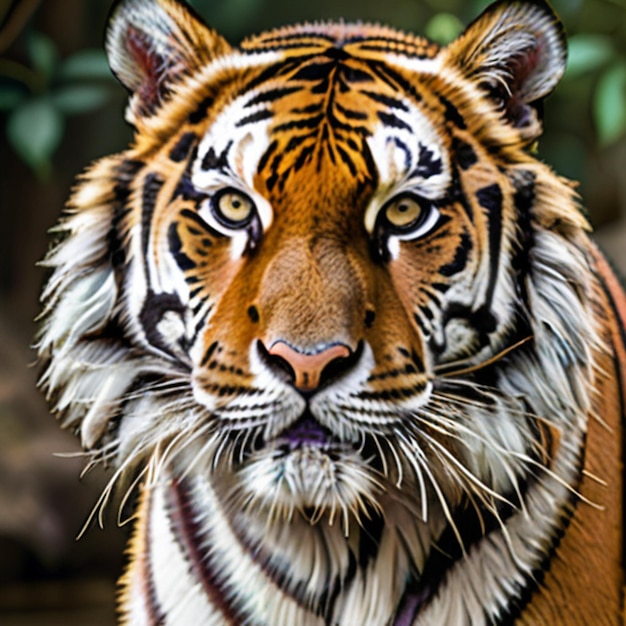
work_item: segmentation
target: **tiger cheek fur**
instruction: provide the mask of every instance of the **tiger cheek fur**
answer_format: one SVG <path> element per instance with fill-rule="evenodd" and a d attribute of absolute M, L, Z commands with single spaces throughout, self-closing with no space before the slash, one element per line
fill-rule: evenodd
<path fill-rule="evenodd" d="M 554 624 L 621 624 L 621 420 L 623 416 L 625 294 L 593 242 L 571 186 L 529 153 L 542 128 L 538 104 L 554 87 L 565 69 L 565 42 L 560 22 L 542 0 L 496 1 L 448 48 L 381 26 L 331 23 L 288 27 L 260 34 L 234 48 L 177 0 L 122 0 L 113 9 L 107 44 L 112 69 L 131 94 L 126 115 L 137 131 L 129 150 L 97 162 L 80 179 L 59 229 L 63 236 L 45 260 L 53 272 L 46 288 L 39 352 L 46 366 L 41 381 L 63 426 L 76 430 L 93 460 L 116 468 L 100 506 L 119 482 L 140 490 L 128 568 L 120 584 L 120 617 L 123 624 L 409 625 Z"/>

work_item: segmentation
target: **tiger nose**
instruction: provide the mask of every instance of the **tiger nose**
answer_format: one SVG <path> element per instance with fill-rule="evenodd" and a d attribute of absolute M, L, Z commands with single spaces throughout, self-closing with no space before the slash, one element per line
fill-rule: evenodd
<path fill-rule="evenodd" d="M 327 367 L 332 364 L 340 368 L 342 363 L 346 362 L 352 354 L 352 350 L 344 344 L 336 343 L 311 353 L 301 351 L 293 347 L 284 341 L 280 340 L 274 342 L 267 351 L 271 361 L 282 361 L 287 364 L 293 375 L 293 385 L 302 392 L 312 392 L 320 385 L 322 374 Z"/>

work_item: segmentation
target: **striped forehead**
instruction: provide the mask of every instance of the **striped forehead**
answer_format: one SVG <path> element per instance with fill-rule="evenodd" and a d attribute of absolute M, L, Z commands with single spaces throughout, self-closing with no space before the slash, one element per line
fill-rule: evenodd
<path fill-rule="evenodd" d="M 330 46 L 327 41 L 324 51 L 297 55 L 291 48 L 279 63 L 271 64 L 256 77 L 241 95 L 230 102 L 216 117 L 202 140 L 194 167 L 193 182 L 196 187 L 209 190 L 225 183 L 232 184 L 233 176 L 249 189 L 254 189 L 256 176 L 260 176 L 270 193 L 275 186 L 281 190 L 286 180 L 307 163 L 325 159 L 333 165 L 341 166 L 357 182 L 389 187 L 417 182 L 425 188 L 419 190 L 429 197 L 437 197 L 448 184 L 450 176 L 443 140 L 419 103 L 420 97 L 412 84 L 404 77 L 408 73 L 435 74 L 439 68 L 437 58 L 410 57 L 389 53 L 385 64 L 377 48 L 377 58 L 365 58 L 348 53 L 344 47 Z"/>
<path fill-rule="evenodd" d="M 236 179 L 251 190 L 254 185 L 254 178 L 261 160 L 268 147 L 271 114 L 265 109 L 251 100 L 251 94 L 247 93 L 233 100 L 215 119 L 200 142 L 196 160 L 192 168 L 192 182 L 196 188 L 208 191 L 219 188 L 224 184 L 232 184 Z"/>

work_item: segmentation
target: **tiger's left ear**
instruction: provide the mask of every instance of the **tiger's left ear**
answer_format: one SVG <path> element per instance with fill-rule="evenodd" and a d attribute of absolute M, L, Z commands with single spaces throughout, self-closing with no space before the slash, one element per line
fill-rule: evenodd
<path fill-rule="evenodd" d="M 526 137 L 533 138 L 541 133 L 541 124 L 538 108 L 541 100 L 552 91 L 564 73 L 567 57 L 567 47 L 563 25 L 544 0 L 500 0 L 489 7 L 471 24 L 459 38 L 450 44 L 444 53 L 449 63 L 460 67 L 462 73 L 485 91 L 500 107 L 505 118 Z"/>
<path fill-rule="evenodd" d="M 185 76 L 209 63 L 217 57 L 229 52 L 231 48 L 227 42 L 213 30 L 206 26 L 190 7 L 177 0 L 118 0 L 111 9 L 106 45 L 110 66 L 114 73 L 131 94 L 128 112 L 131 123 L 138 117 L 154 114 L 162 103 L 168 98 L 173 86 Z"/>

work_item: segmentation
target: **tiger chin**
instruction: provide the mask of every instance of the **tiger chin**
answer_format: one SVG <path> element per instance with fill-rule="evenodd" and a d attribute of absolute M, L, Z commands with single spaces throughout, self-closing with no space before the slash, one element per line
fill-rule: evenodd
<path fill-rule="evenodd" d="M 183 3 L 173 0 L 122 0 L 112 10 L 106 45 L 112 70 L 131 94 L 125 117 L 136 131 L 129 149 L 97 161 L 79 178 L 45 262 L 52 271 L 45 290 L 38 348 L 44 366 L 41 383 L 62 426 L 76 432 L 92 462 L 113 466 L 101 506 L 120 485 L 124 499 L 139 491 L 127 569 L 119 584 L 121 624 L 379 625 L 622 624 L 622 420 L 624 416 L 626 297 L 605 259 L 593 243 L 573 186 L 540 161 L 532 150 L 542 130 L 541 103 L 557 84 L 567 63 L 563 27 L 547 4 L 539 0 L 496 1 L 447 47 L 384 26 L 325 22 L 290 26 L 252 36 L 234 48 Z"/>

